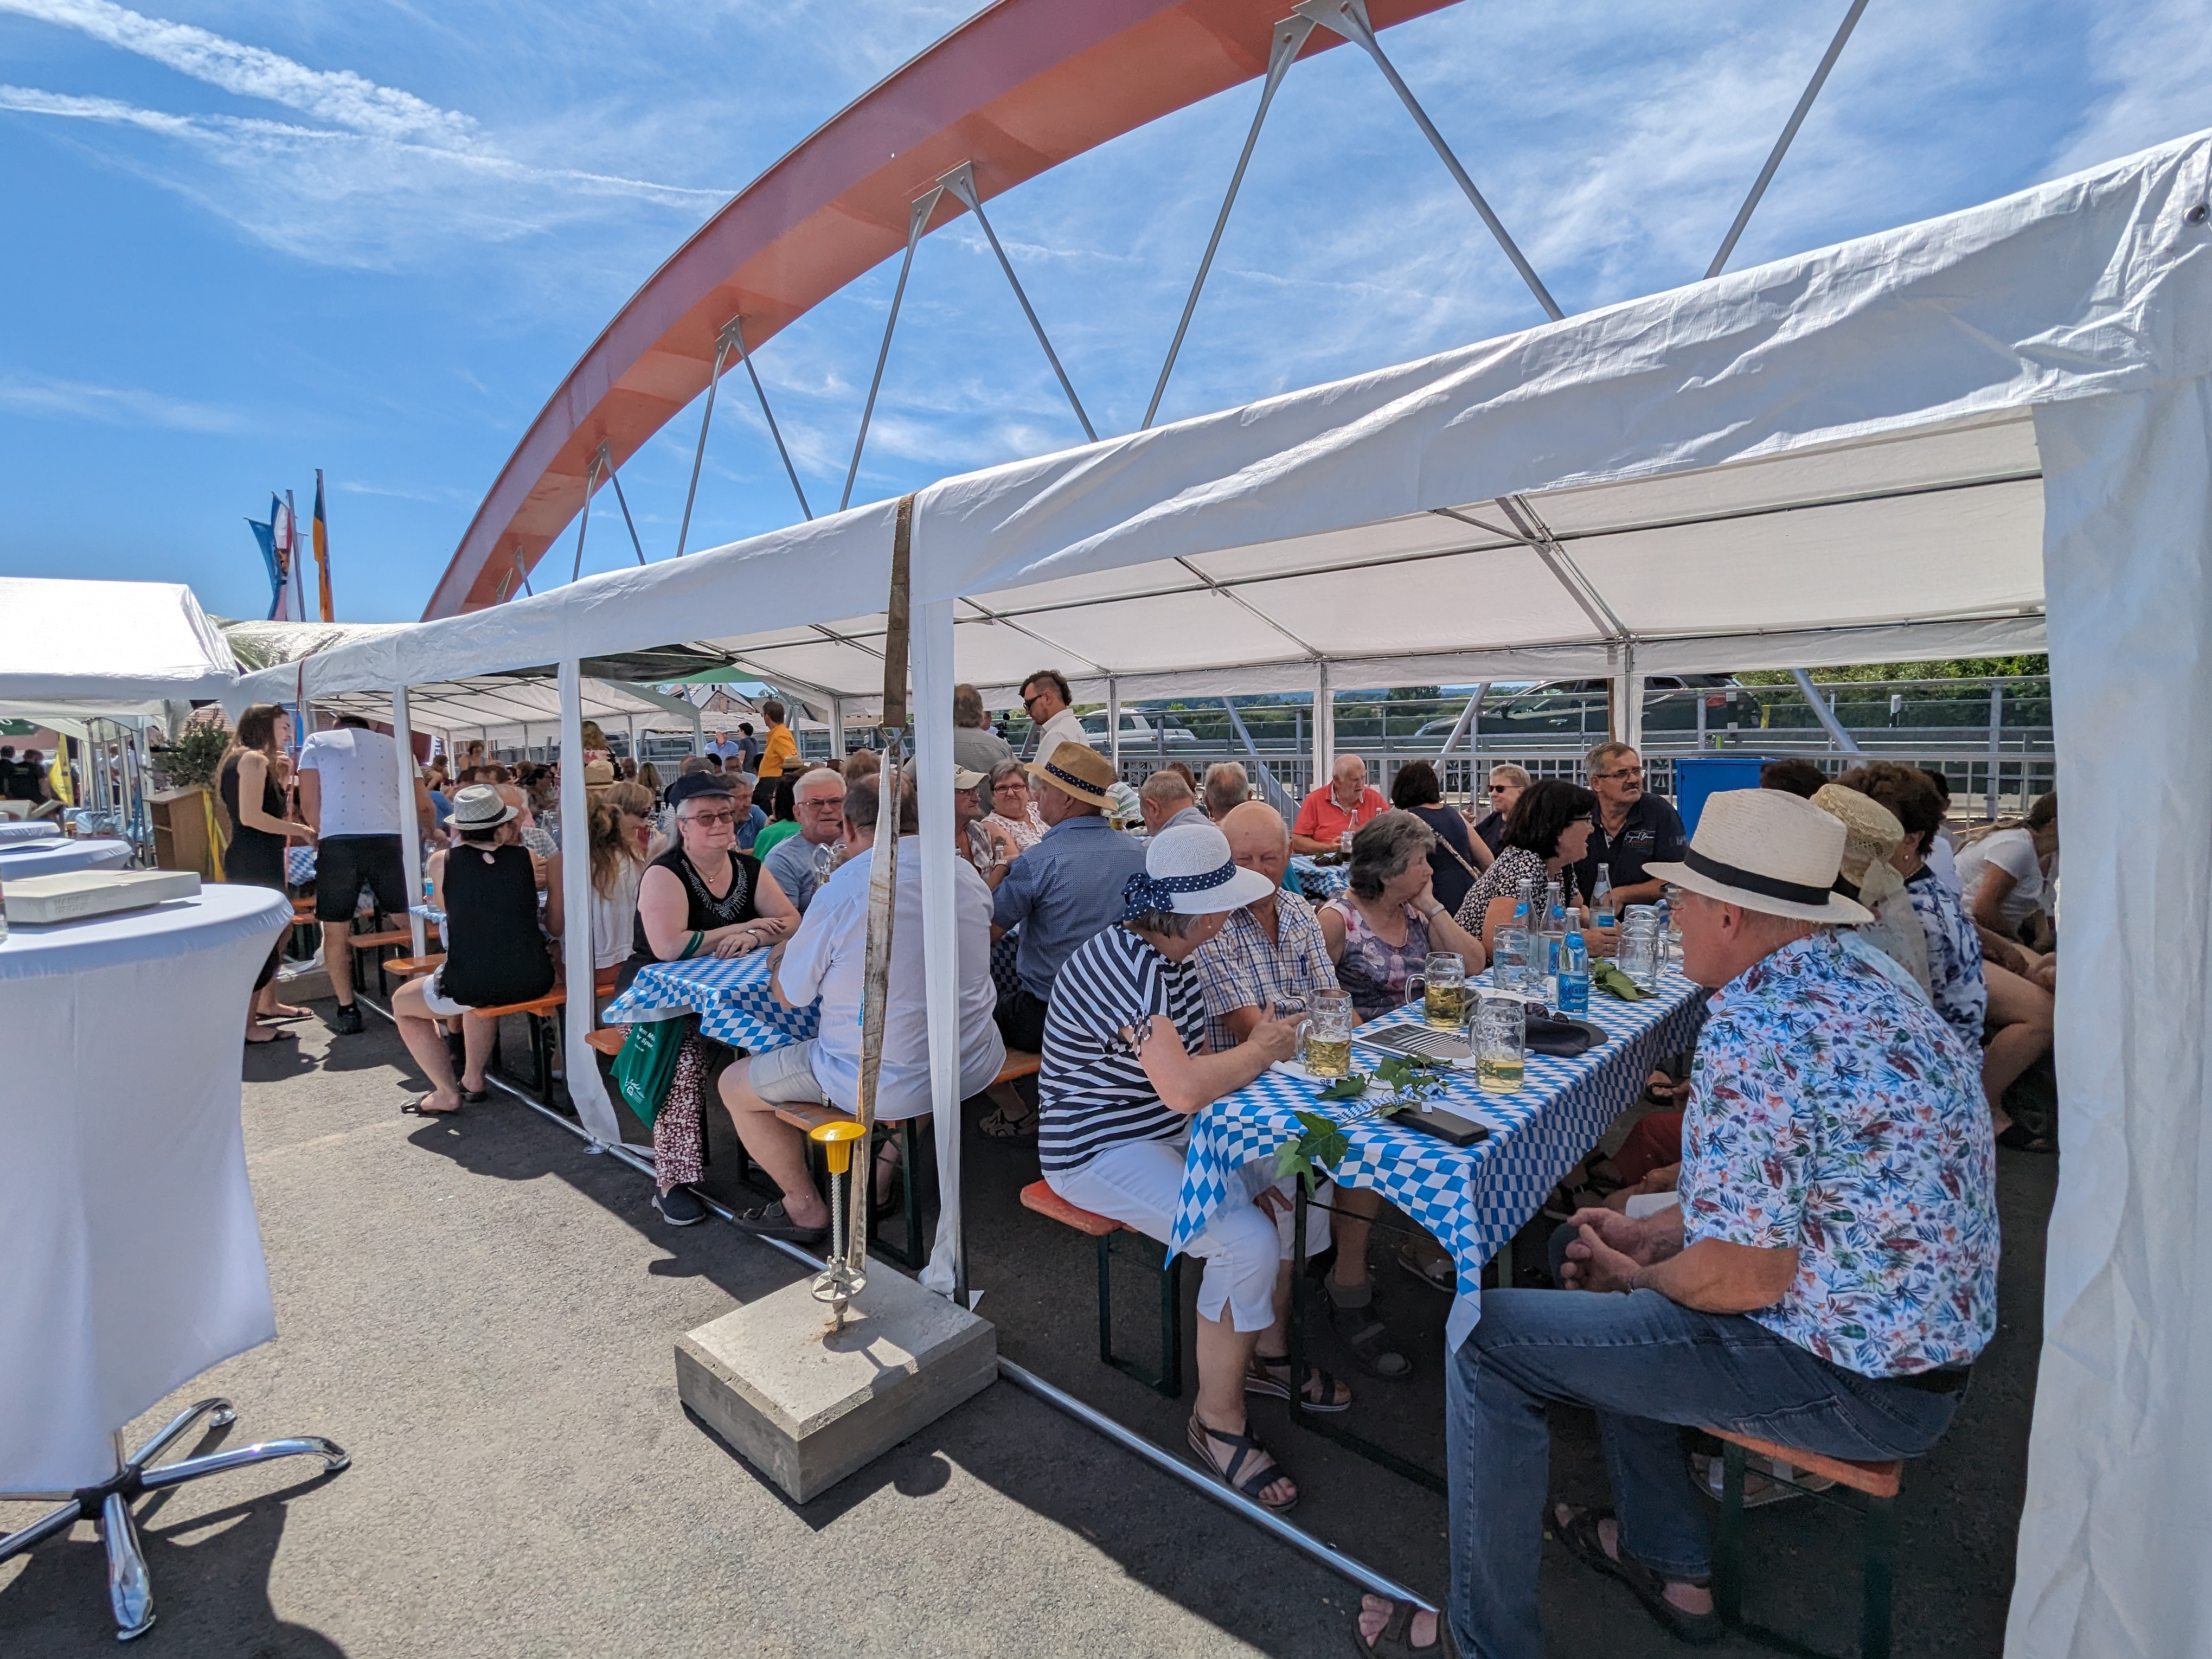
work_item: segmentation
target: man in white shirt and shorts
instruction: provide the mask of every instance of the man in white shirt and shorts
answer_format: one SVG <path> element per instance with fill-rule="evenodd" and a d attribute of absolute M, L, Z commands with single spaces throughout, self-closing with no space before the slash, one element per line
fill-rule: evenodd
<path fill-rule="evenodd" d="M 359 1034 L 364 1027 L 353 995 L 349 936 L 353 915 L 364 886 L 373 893 L 380 913 L 403 916 L 415 900 L 407 891 L 403 861 L 397 748 L 393 738 L 373 731 L 360 716 L 344 715 L 333 729 L 316 732 L 302 745 L 296 767 L 302 816 L 318 832 L 316 915 L 322 927 L 325 964 L 337 1005 L 331 1028 L 340 1035 Z M 418 775 L 414 785 L 418 834 L 434 828 L 436 815 Z"/>

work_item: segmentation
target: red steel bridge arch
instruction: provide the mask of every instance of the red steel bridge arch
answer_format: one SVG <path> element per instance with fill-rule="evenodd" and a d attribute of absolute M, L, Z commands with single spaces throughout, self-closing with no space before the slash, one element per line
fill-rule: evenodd
<path fill-rule="evenodd" d="M 741 313 L 749 351 L 907 245 L 912 203 L 964 161 L 985 200 L 1135 128 L 1267 73 L 1274 27 L 1290 9 L 1289 0 L 996 0 L 817 130 L 713 216 L 640 289 L 607 325 L 544 405 L 494 482 L 425 609 L 428 619 L 501 603 L 583 508 L 601 450 L 615 470 L 708 387 L 723 325 Z M 1377 30 L 1443 9 L 1455 0 L 1368 0 L 1367 13 Z M 1346 42 L 1316 28 L 1298 54 L 1303 58 Z"/>

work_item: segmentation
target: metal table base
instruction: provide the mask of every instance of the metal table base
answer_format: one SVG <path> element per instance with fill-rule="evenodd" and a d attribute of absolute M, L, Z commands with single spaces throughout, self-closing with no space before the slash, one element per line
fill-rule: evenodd
<path fill-rule="evenodd" d="M 235 1419 L 230 1401 L 216 1396 L 198 1402 L 176 1417 L 137 1453 L 125 1459 L 118 1435 L 118 1472 L 108 1481 L 68 1494 L 67 1502 L 32 1524 L 0 1538 L 0 1561 L 4 1561 L 68 1530 L 81 1519 L 98 1525 L 106 1552 L 109 1595 L 120 1642 L 144 1634 L 155 1621 L 150 1579 L 139 1545 L 131 1506 L 141 1496 L 234 1469 L 297 1455 L 323 1457 L 325 1474 L 334 1474 L 349 1467 L 350 1456 L 331 1441 L 317 1437 L 303 1437 L 260 1443 L 153 1468 L 147 1467 L 204 1416 L 213 1427 L 225 1427 Z"/>

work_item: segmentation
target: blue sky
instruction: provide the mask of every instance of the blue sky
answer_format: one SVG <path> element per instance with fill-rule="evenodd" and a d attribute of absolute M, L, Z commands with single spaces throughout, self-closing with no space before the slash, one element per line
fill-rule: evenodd
<path fill-rule="evenodd" d="M 356 620 L 412 618 L 526 422 L 616 307 L 719 204 L 844 103 L 960 20 L 961 6 L 845 0 L 536 4 L 521 0 L 357 0 L 356 4 L 0 0 L 0 437 L 9 487 L 0 499 L 0 573 L 187 580 L 218 614 L 264 614 L 267 586 L 242 520 L 289 484 L 306 511 L 317 465 L 328 475 L 338 614 Z M 1844 9 L 1838 0 L 1566 0 L 1523 6 L 1470 2 L 1385 33 L 1384 45 L 1569 313 L 1695 280 Z M 1739 267 L 1962 207 L 2212 124 L 2212 0 L 1874 1 L 1733 261 Z M 1342 49 L 1294 69 L 1276 103 L 1162 414 L 1171 419 L 1525 326 L 1540 313 L 1370 64 Z M 1165 119 L 998 198 L 991 216 L 1102 434 L 1137 425 L 1256 95 L 1249 86 Z M 920 251 L 855 500 L 1079 440 L 1079 434 L 979 234 L 963 219 Z M 840 489 L 896 270 L 886 265 L 770 342 L 758 362 L 817 510 Z M 705 547 L 790 521 L 797 507 L 740 380 L 720 402 L 690 544 Z M 695 406 L 623 470 L 649 557 L 672 551 L 698 419 Z M 633 559 L 617 514 L 595 512 L 586 570 Z"/>

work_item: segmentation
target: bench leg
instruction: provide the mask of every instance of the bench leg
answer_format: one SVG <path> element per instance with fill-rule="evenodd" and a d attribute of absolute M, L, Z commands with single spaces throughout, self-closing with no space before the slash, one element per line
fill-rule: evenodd
<path fill-rule="evenodd" d="M 1869 1498 L 1864 1525 L 1862 1620 L 1859 1649 L 1861 1659 L 1890 1659 L 1893 1595 L 1892 1549 L 1893 1540 L 1893 1499 Z"/>
<path fill-rule="evenodd" d="M 1117 1355 L 1113 1348 L 1111 1271 L 1115 1234 L 1097 1238 L 1097 1267 L 1101 1358 L 1106 1364 L 1129 1375 L 1169 1399 L 1179 1399 L 1182 1394 L 1181 1257 L 1167 1258 L 1152 1269 L 1161 1282 L 1160 1336 L 1161 1357 L 1158 1372 L 1148 1372 L 1133 1360 Z"/>
<path fill-rule="evenodd" d="M 1742 1612 L 1742 1557 L 1747 1453 L 1741 1446 L 1723 1442 L 1723 1487 L 1715 1558 L 1715 1609 L 1724 1624 L 1733 1628 L 1741 1625 Z"/>

